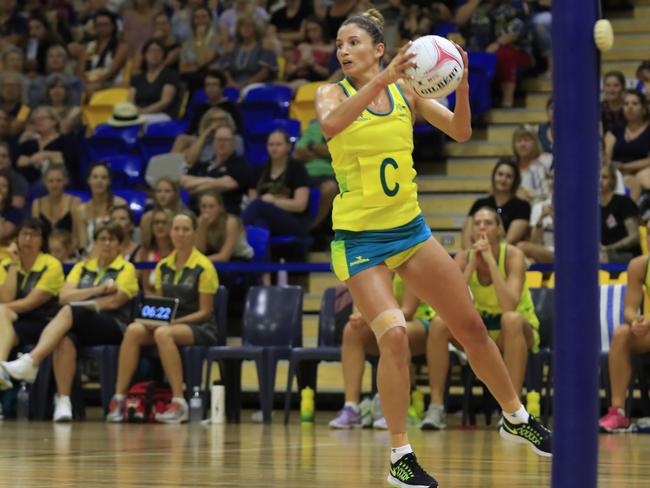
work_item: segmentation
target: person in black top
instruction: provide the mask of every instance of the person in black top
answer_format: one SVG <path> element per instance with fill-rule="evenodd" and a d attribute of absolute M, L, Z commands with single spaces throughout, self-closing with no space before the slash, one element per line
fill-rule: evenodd
<path fill-rule="evenodd" d="M 24 210 L 17 208 L 12 205 L 12 194 L 11 181 L 9 171 L 0 171 L 0 244 L 6 245 L 9 239 L 14 236 L 17 228 L 22 224 L 24 217 Z"/>
<path fill-rule="evenodd" d="M 223 91 L 227 83 L 225 75 L 219 70 L 214 69 L 207 71 L 204 80 L 204 87 L 208 101 L 194 107 L 187 131 L 187 134 L 197 134 L 201 119 L 206 112 L 212 108 L 219 108 L 225 111 L 231 115 L 235 123 L 237 132 L 241 133 L 242 127 L 241 114 L 237 104 L 233 102 L 224 96 Z"/>
<path fill-rule="evenodd" d="M 213 189 L 219 190 L 222 194 L 225 208 L 227 212 L 236 215 L 241 213 L 242 198 L 249 185 L 249 170 L 247 161 L 235 154 L 235 135 L 233 129 L 227 126 L 221 126 L 215 130 L 213 141 L 214 156 L 210 161 L 197 163 L 190 167 L 188 174 L 181 178 L 181 186 L 187 189 L 193 197 L 206 190 Z"/>
<path fill-rule="evenodd" d="M 303 21 L 313 13 L 313 2 L 306 0 L 286 0 L 285 6 L 275 11 L 272 15 L 269 23 L 277 28 L 277 37 L 287 46 L 292 46 L 302 40 L 304 36 L 303 25 Z"/>
<path fill-rule="evenodd" d="M 642 191 L 650 189 L 650 115 L 646 96 L 641 92 L 635 89 L 625 91 L 623 110 L 625 122 L 615 127 L 605 135 L 605 158 L 614 164 L 616 168 L 624 174 L 625 185 L 631 189 L 631 197 L 634 201 L 638 201 Z"/>
<path fill-rule="evenodd" d="M 492 173 L 492 191 L 490 195 L 476 200 L 469 211 L 467 219 L 463 227 L 462 240 L 463 249 L 471 248 L 471 235 L 472 221 L 471 216 L 482 207 L 494 208 L 501 217 L 506 233 L 505 239 L 508 244 L 515 245 L 526 237 L 531 208 L 529 203 L 515 196 L 521 182 L 520 170 L 516 163 L 509 158 L 502 158 L 495 166 Z"/>
<path fill-rule="evenodd" d="M 69 175 L 80 176 L 80 158 L 78 145 L 72 137 L 60 134 L 59 125 L 60 121 L 57 115 L 51 107 L 42 106 L 32 111 L 30 119 L 34 129 L 33 134 L 23 134 L 25 141 L 20 144 L 18 152 L 17 166 L 31 185 L 41 180 L 41 170 L 49 164 L 64 164 Z M 78 179 L 73 184 L 79 184 Z"/>
<path fill-rule="evenodd" d="M 26 204 L 26 200 L 29 192 L 29 185 L 25 178 L 18 172 L 13 169 L 10 146 L 7 142 L 0 141 L 0 171 L 8 172 L 10 178 L 12 190 L 12 206 L 19 208 L 24 208 Z"/>
<path fill-rule="evenodd" d="M 307 234 L 309 227 L 309 176 L 303 164 L 289 158 L 291 143 L 287 134 L 279 129 L 269 135 L 267 145 L 270 158 L 268 163 L 260 168 L 255 179 L 255 186 L 249 192 L 252 201 L 245 210 L 242 216 L 244 224 L 268 228 L 272 235 L 282 235 L 303 236 Z"/>
<path fill-rule="evenodd" d="M 133 77 L 131 85 L 130 101 L 136 105 L 140 114 L 158 114 L 163 113 L 172 118 L 176 116 L 178 109 L 178 97 L 180 82 L 178 75 L 175 71 L 164 66 L 167 49 L 161 40 L 151 38 L 142 48 L 143 63 L 142 61 L 143 72 Z"/>
<path fill-rule="evenodd" d="M 608 262 L 627 262 L 633 257 L 640 254 L 638 207 L 628 196 L 614 194 L 616 183 L 616 170 L 613 164 L 604 164 L 601 169 L 600 182 L 601 239 L 601 261 Z"/>

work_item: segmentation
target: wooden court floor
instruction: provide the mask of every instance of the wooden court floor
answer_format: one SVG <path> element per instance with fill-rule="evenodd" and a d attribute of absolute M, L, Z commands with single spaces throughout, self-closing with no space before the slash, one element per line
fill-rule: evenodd
<path fill-rule="evenodd" d="M 321 412 L 315 425 L 301 426 L 296 420 L 287 428 L 279 422 L 278 412 L 273 425 L 263 426 L 245 421 L 239 425 L 108 425 L 98 419 L 64 425 L 47 422 L 20 423 L 13 421 L 0 421 L 0 486 L 23 487 L 96 487 L 183 486 L 206 487 L 382 487 L 387 473 L 387 433 L 369 430 L 331 431 L 325 426 L 332 412 Z M 550 486 L 551 460 L 540 458 L 524 447 L 503 442 L 493 428 L 462 429 L 453 428 L 443 432 L 422 432 L 414 428 L 411 433 L 411 441 L 423 465 L 437 477 L 441 487 L 490 487 L 509 488 Z M 599 487 L 650 487 L 650 435 L 627 435 L 600 436 Z"/>

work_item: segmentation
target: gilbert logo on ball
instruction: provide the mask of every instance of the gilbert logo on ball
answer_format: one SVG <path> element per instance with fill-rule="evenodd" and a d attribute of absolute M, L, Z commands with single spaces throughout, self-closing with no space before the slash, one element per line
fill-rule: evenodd
<path fill-rule="evenodd" d="M 406 74 L 414 78 L 405 80 L 418 95 L 427 98 L 442 98 L 453 92 L 458 86 L 463 76 L 464 66 L 461 54 L 452 42 L 440 36 L 429 35 L 421 37 L 414 41 L 408 52 L 413 52 L 417 55 L 411 60 L 417 65 L 406 70 Z"/>

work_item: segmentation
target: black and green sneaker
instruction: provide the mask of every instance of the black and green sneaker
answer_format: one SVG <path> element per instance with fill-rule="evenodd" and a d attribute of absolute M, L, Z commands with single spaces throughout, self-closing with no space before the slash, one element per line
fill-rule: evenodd
<path fill-rule="evenodd" d="M 402 488 L 434 488 L 438 487 L 438 482 L 425 471 L 418 463 L 415 454 L 411 452 L 405 455 L 395 463 L 391 465 L 387 481 L 392 486 Z"/>
<path fill-rule="evenodd" d="M 530 415 L 528 422 L 524 424 L 514 424 L 508 421 L 506 417 L 502 418 L 503 422 L 499 432 L 502 438 L 515 442 L 529 444 L 535 453 L 541 456 L 548 457 L 552 457 L 552 432 L 539 422 L 534 416 Z"/>

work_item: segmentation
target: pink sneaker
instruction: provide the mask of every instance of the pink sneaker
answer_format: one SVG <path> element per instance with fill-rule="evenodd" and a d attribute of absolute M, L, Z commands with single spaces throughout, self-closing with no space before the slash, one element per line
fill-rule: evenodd
<path fill-rule="evenodd" d="M 599 420 L 599 426 L 601 431 L 608 432 L 614 432 L 626 429 L 630 426 L 630 419 L 624 416 L 623 410 L 616 407 L 610 407 L 607 414 Z"/>

